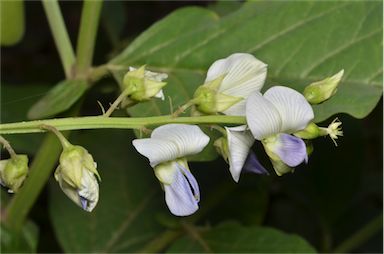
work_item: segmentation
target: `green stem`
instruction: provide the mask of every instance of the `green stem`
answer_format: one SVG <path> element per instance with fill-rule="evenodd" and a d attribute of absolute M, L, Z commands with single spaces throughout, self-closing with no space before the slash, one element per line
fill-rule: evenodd
<path fill-rule="evenodd" d="M 0 137 L 0 142 L 3 146 L 8 152 L 11 158 L 14 157 L 16 157 L 16 153 L 15 152 L 8 141 L 4 138 L 1 135 Z"/>
<path fill-rule="evenodd" d="M 26 179 L 23 186 L 20 190 L 14 197 L 9 205 L 6 213 L 5 222 L 10 228 L 16 232 L 20 231 L 27 215 L 49 177 L 62 149 L 55 135 L 49 134 L 44 140 L 42 145 L 36 155 L 31 166 L 29 175 Z M 63 135 L 69 135 L 67 133 Z"/>
<path fill-rule="evenodd" d="M 72 68 L 75 62 L 75 56 L 65 25 L 60 9 L 59 5 L 57 0 L 42 0 L 42 2 L 49 24 L 56 46 L 58 50 L 65 74 L 67 78 L 72 78 Z"/>
<path fill-rule="evenodd" d="M 64 135 L 54 127 L 49 125 L 43 124 L 39 127 L 41 128 L 49 131 L 56 135 L 56 136 L 59 140 L 60 141 L 63 148 L 67 148 L 71 145 Z"/>
<path fill-rule="evenodd" d="M 334 249 L 333 253 L 349 253 L 354 250 L 380 231 L 382 229 L 383 225 L 383 216 L 381 213 L 380 215 L 376 217 L 366 225 L 357 232 L 347 239 Z"/>
<path fill-rule="evenodd" d="M 0 134 L 34 133 L 39 132 L 44 132 L 45 130 L 41 129 L 41 125 L 50 125 L 61 131 L 66 130 L 93 129 L 113 128 L 124 129 L 140 129 L 147 126 L 154 126 L 172 123 L 197 124 L 214 124 L 237 125 L 247 124 L 246 123 L 245 117 L 239 116 L 232 116 L 220 115 L 208 116 L 186 117 L 179 117 L 175 118 L 171 115 L 164 116 L 131 118 L 123 117 L 114 117 L 92 116 L 88 117 L 66 118 L 43 120 L 39 120 L 24 122 L 0 124 Z"/>
<path fill-rule="evenodd" d="M 81 18 L 81 23 L 78 38 L 77 44 L 77 48 L 76 75 L 81 77 L 86 75 L 89 69 L 92 64 L 92 60 L 96 38 L 97 30 L 101 11 L 102 3 L 104 3 L 100 0 L 85 0 L 83 6 Z"/>

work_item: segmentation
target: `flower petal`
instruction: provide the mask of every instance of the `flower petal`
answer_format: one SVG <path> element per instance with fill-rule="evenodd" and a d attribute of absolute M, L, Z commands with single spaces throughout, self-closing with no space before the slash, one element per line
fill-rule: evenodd
<path fill-rule="evenodd" d="M 172 214 L 179 216 L 187 216 L 192 214 L 198 210 L 198 201 L 195 196 L 191 189 L 190 185 L 187 179 L 181 170 L 177 170 L 173 183 L 169 185 L 165 184 L 164 186 L 165 196 L 165 200 L 168 207 Z M 192 176 L 193 180 L 195 178 Z"/>
<path fill-rule="evenodd" d="M 300 164 L 304 161 L 307 161 L 308 157 L 306 150 L 306 146 L 303 140 L 294 136 L 287 134 L 282 133 L 277 136 L 276 143 L 272 148 L 272 152 L 279 156 L 279 157 L 284 163 L 290 167 L 294 167 Z"/>
<path fill-rule="evenodd" d="M 271 102 L 263 97 L 260 92 L 255 92 L 249 96 L 246 102 L 246 119 L 249 127 L 253 135 L 257 140 L 261 140 L 271 135 L 279 133 L 282 125 L 281 120 L 280 114 Z"/>
<path fill-rule="evenodd" d="M 83 170 L 83 175 L 81 184 L 81 188 L 78 192 L 78 194 L 80 198 L 80 203 L 84 210 L 90 212 L 93 210 L 97 203 L 99 198 L 99 186 L 96 178 L 94 174 L 91 172 L 87 170 Z M 87 205 L 84 209 L 83 205 L 85 204 Z M 82 201 L 85 199 L 87 202 Z"/>
<path fill-rule="evenodd" d="M 194 125 L 180 124 L 169 124 L 158 127 L 154 130 L 151 135 L 151 139 L 157 139 L 170 141 L 174 144 L 177 149 L 176 151 L 172 151 L 178 156 L 173 158 L 174 159 L 191 155 L 201 152 L 208 143 L 210 138 L 203 132 L 201 130 L 198 126 Z"/>
<path fill-rule="evenodd" d="M 314 117 L 313 109 L 302 94 L 290 88 L 281 86 L 276 86 L 271 88 L 265 92 L 264 97 L 270 101 L 280 113 L 282 121 L 282 125 L 281 132 L 292 133 L 304 129 L 310 122 Z"/>
<path fill-rule="evenodd" d="M 200 200 L 200 192 L 198 184 L 196 180 L 189 170 L 185 168 L 180 164 L 177 164 L 180 171 L 182 171 L 182 172 L 187 179 L 191 187 L 195 197 L 198 203 Z"/>
<path fill-rule="evenodd" d="M 249 172 L 258 174 L 262 174 L 269 175 L 269 173 L 258 160 L 256 154 L 252 151 L 250 151 L 243 167 L 243 171 L 245 172 Z"/>
<path fill-rule="evenodd" d="M 133 145 L 138 152 L 149 159 L 151 167 L 154 167 L 160 163 L 176 159 L 181 156 L 175 143 L 169 140 L 148 138 L 144 139 L 136 139 L 132 141 Z"/>
<path fill-rule="evenodd" d="M 212 64 L 208 71 L 205 82 L 211 81 L 225 74 L 225 76 L 219 88 L 219 92 L 229 95 L 238 97 L 242 97 L 245 99 L 253 92 L 260 91 L 265 81 L 267 70 L 267 65 L 256 58 L 253 55 L 245 53 L 235 53 L 224 59 L 218 60 Z M 242 103 L 238 103 L 228 109 L 223 113 L 231 115 L 245 115 L 245 102 Z"/>
<path fill-rule="evenodd" d="M 230 128 L 226 128 L 228 143 L 229 156 L 228 154 L 229 168 L 230 172 L 235 182 L 238 182 L 242 170 L 250 149 L 254 142 L 254 138 L 250 132 L 246 130 L 246 125 Z"/>

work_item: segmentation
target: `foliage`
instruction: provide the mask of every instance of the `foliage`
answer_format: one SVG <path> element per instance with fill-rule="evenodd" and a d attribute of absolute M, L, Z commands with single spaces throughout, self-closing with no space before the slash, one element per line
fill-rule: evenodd
<path fill-rule="evenodd" d="M 218 159 L 212 142 L 202 154 L 193 157 L 192 161 L 207 161 L 203 163 L 193 163 L 193 173 L 198 180 L 203 193 L 199 212 L 188 218 L 178 218 L 170 215 L 163 201 L 163 193 L 146 160 L 133 149 L 131 142 L 135 136 L 133 132 L 122 130 L 89 130 L 72 132 L 71 143 L 85 146 L 97 162 L 102 181 L 100 185 L 100 201 L 92 213 L 83 212 L 64 195 L 52 177 L 33 209 L 28 221 L 19 231 L 2 225 L 2 251 L 11 252 L 61 251 L 68 252 L 204 252 L 329 252 L 341 245 L 344 251 L 379 252 L 382 240 L 377 227 L 369 232 L 363 228 L 376 216 L 382 213 L 382 158 L 382 108 L 378 106 L 382 93 L 382 3 L 378 1 L 359 2 L 295 1 L 259 1 L 243 3 L 221 2 L 204 7 L 178 8 L 156 22 L 136 37 L 128 39 L 129 44 L 118 41 L 126 21 L 133 25 L 123 8 L 138 8 L 139 4 L 112 2 L 104 2 L 100 31 L 105 28 L 106 34 L 97 38 L 95 57 L 100 66 L 77 72 L 76 66 L 66 66 L 67 79 L 56 83 L 44 73 L 38 73 L 38 81 L 52 84 L 52 88 L 34 83 L 32 73 L 22 79 L 24 85 L 16 86 L 12 76 L 7 68 L 1 82 L 1 123 L 66 116 L 74 113 L 82 103 L 80 115 L 98 115 L 101 111 L 96 101 L 107 106 L 120 92 L 120 87 L 110 83 L 120 82 L 130 66 L 138 67 L 144 65 L 150 70 L 169 74 L 168 83 L 164 90 L 165 100 L 152 100 L 138 104 L 128 109 L 129 116 L 152 116 L 169 114 L 191 99 L 196 88 L 203 84 L 208 67 L 216 60 L 237 52 L 249 52 L 268 64 L 267 84 L 263 90 L 277 84 L 283 84 L 302 92 L 308 84 L 332 75 L 344 68 L 345 74 L 335 96 L 323 103 L 314 106 L 315 122 L 320 123 L 340 112 L 344 127 L 344 136 L 337 150 L 329 140 L 314 140 L 315 152 L 310 158 L 309 165 L 297 168 L 295 173 L 277 178 L 244 174 L 238 186 L 232 182 L 225 162 Z M 49 178 L 50 171 L 39 177 L 37 172 L 44 162 L 40 154 L 50 154 L 47 163 L 50 170 L 60 148 L 51 142 L 45 141 L 37 154 L 43 135 L 39 134 L 6 135 L 16 150 L 39 158 L 30 177 L 36 181 Z M 11 29 L 1 29 L 4 40 L 10 36 L 9 43 L 15 43 L 23 33 L 22 8 L 18 5 Z M 360 246 L 348 247 L 348 237 L 361 230 L 366 235 Z M 2 223 L 6 207 L 18 202 L 16 198 L 10 198 L 3 189 L 1 195 Z M 162 16 L 143 3 L 142 14 L 149 13 L 158 19 Z M 37 194 L 46 182 L 40 182 L 32 192 Z M 95 20 L 86 24 L 94 30 L 97 25 L 97 14 Z M 266 156 L 260 155 L 261 162 L 271 168 Z M 81 45 L 95 41 L 84 35 Z M 5 51 L 4 61 L 13 56 L 13 51 Z M 216 132 L 204 127 L 204 131 L 213 138 Z M 43 234 L 45 228 L 53 228 L 50 236 Z M 254 148 L 258 154 L 265 154 L 257 144 Z M 37 4 L 27 4 L 25 9 L 37 8 Z M 92 58 L 81 59 L 83 63 L 91 62 Z M 76 28 L 69 27 L 68 32 L 80 30 Z M 56 75 L 55 80 L 62 80 L 63 76 Z M 126 116 L 122 110 L 114 114 Z M 363 122 L 352 118 L 366 118 Z M 92 57 L 92 51 L 84 54 Z M 68 76 L 68 67 L 73 68 Z"/>

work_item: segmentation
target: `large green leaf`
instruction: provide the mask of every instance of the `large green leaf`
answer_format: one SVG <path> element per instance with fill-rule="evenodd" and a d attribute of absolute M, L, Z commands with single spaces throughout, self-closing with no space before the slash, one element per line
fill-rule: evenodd
<path fill-rule="evenodd" d="M 39 119 L 44 118 L 51 117 L 68 109 L 85 93 L 88 88 L 88 83 L 84 80 L 64 80 L 55 86 L 42 98 L 33 105 L 30 109 L 28 113 L 28 118 L 33 119 Z"/>
<path fill-rule="evenodd" d="M 146 159 L 134 152 L 131 144 L 132 134 L 126 131 L 112 131 L 89 131 L 77 134 L 72 142 L 84 146 L 94 157 L 98 165 L 98 169 L 102 179 L 100 186 L 100 195 L 99 202 L 95 209 L 90 213 L 84 211 L 67 198 L 54 181 L 51 185 L 50 206 L 50 213 L 56 235 L 64 251 L 72 253 L 77 252 L 132 252 L 136 251 L 157 234 L 163 228 L 156 222 L 156 213 L 167 212 L 163 199 L 163 194 Z"/>
<path fill-rule="evenodd" d="M 228 253 L 312 253 L 316 252 L 313 247 L 304 240 L 298 236 L 287 234 L 271 228 L 253 226 L 251 227 L 246 227 L 233 223 L 225 223 L 205 232 L 201 233 L 199 241 L 196 240 L 197 237 L 193 238 L 189 237 L 184 237 L 176 241 L 167 252 L 174 253 L 197 253 L 201 252 Z"/>
<path fill-rule="evenodd" d="M 206 70 L 214 61 L 235 52 L 250 52 L 269 65 L 268 86 L 280 83 L 301 91 L 312 81 L 320 80 L 337 72 L 341 69 L 345 69 L 345 75 L 337 95 L 328 101 L 315 107 L 316 121 L 322 121 L 336 113 L 344 112 L 358 118 L 365 117 L 376 105 L 382 94 L 382 2 L 334 2 L 324 1 L 266 2 L 258 1 L 244 4 L 242 8 L 229 15 L 219 18 L 212 12 L 199 8 L 189 8 L 178 10 L 154 25 L 140 36 L 123 52 L 110 62 L 115 65 L 127 67 L 131 65 L 136 66 L 147 64 L 148 68 L 169 73 L 169 85 L 165 88 L 166 96 L 170 97 L 174 106 L 186 102 L 197 86 L 203 82 Z M 169 100 L 141 104 L 129 111 L 134 115 L 151 115 L 169 113 Z M 120 81 L 123 72 L 115 71 L 115 75 Z"/>

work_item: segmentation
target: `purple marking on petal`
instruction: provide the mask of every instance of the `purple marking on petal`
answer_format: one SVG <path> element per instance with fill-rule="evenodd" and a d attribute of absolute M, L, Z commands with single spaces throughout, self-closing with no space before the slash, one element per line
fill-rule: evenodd
<path fill-rule="evenodd" d="M 84 210 L 87 210 L 88 204 L 88 200 L 85 198 L 81 196 L 79 196 L 80 198 L 81 205 Z"/>
<path fill-rule="evenodd" d="M 177 164 L 179 169 L 184 175 L 187 179 L 191 187 L 197 201 L 198 203 L 200 200 L 200 193 L 198 184 L 196 180 L 189 170 L 185 169 L 182 165 L 178 164 Z"/>
<path fill-rule="evenodd" d="M 245 163 L 242 170 L 245 172 L 249 172 L 258 174 L 262 174 L 269 175 L 269 173 L 262 165 L 258 160 L 256 154 L 252 151 L 250 151 L 248 155 Z"/>
<path fill-rule="evenodd" d="M 297 137 L 287 134 L 281 133 L 283 134 L 279 134 L 277 147 L 273 152 L 277 154 L 284 163 L 291 167 L 294 167 L 300 164 L 308 159 L 308 156 L 306 150 L 306 146 L 303 140 Z"/>
<path fill-rule="evenodd" d="M 186 177 L 180 169 L 176 171 L 173 183 L 170 185 L 165 184 L 164 187 L 165 194 L 165 198 L 167 205 L 169 209 L 174 215 L 179 216 L 187 216 L 192 214 L 198 210 L 198 201 L 195 197 L 194 193 L 192 192 L 191 185 L 194 185 L 194 183 L 190 185 Z M 192 175 L 191 175 L 195 182 L 197 182 Z"/>

